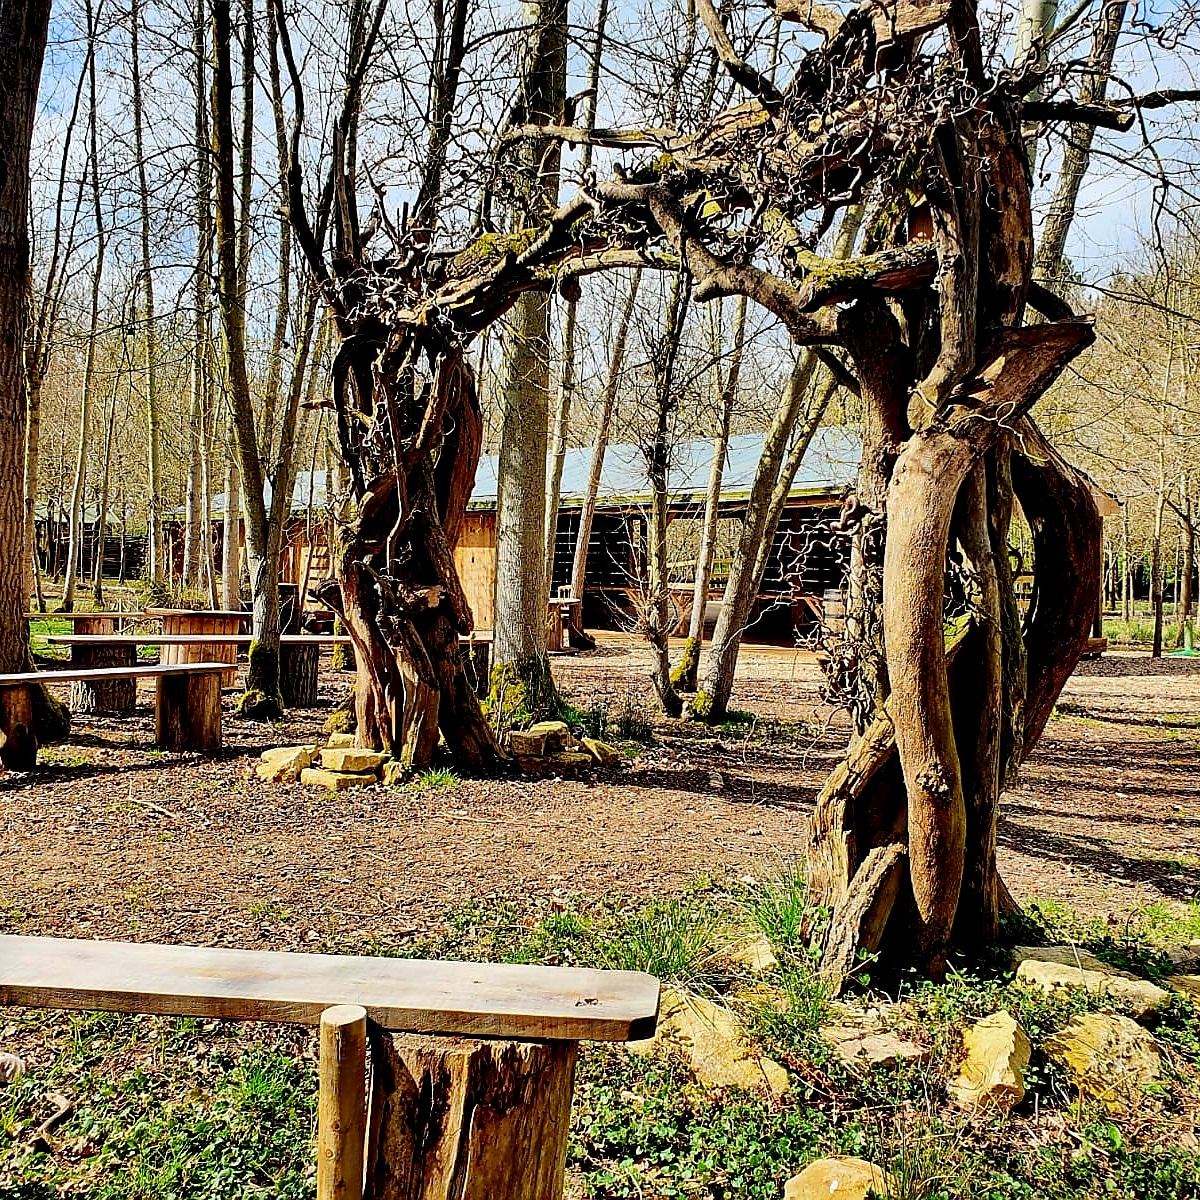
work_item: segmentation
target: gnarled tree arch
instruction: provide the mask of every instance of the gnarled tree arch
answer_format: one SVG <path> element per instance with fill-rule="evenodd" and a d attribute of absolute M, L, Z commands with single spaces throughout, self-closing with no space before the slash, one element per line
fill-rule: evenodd
<path fill-rule="evenodd" d="M 393 227 L 391 254 L 372 261 L 359 238 L 344 155 L 335 154 L 339 252 L 327 268 L 304 218 L 297 172 L 293 170 L 292 215 L 343 338 L 333 385 L 339 436 L 353 481 L 355 511 L 324 594 L 352 631 L 358 662 L 360 736 L 426 762 L 440 729 L 455 757 L 474 767 L 500 754 L 464 678 L 456 639 L 471 623 L 450 552 L 479 455 L 479 413 L 466 348 L 526 290 L 558 288 L 572 296 L 586 272 L 634 266 L 687 266 L 697 301 L 742 294 L 776 315 L 796 343 L 810 348 L 863 404 L 864 438 L 848 634 L 837 655 L 838 678 L 850 680 L 857 732 L 821 796 L 811 838 L 812 888 L 833 916 L 823 944 L 826 971 L 840 985 L 865 951 L 887 950 L 937 971 L 952 943 L 973 944 L 994 933 L 1006 893 L 995 868 L 996 814 L 1002 782 L 1029 751 L 1086 642 L 1100 566 L 1098 517 L 1085 482 L 1053 452 L 1035 428 L 1030 410 L 1068 362 L 1092 341 L 1092 327 L 1032 285 L 1033 232 L 1022 121 L 1065 116 L 1115 122 L 1112 109 L 1024 105 L 1037 76 L 988 71 L 982 56 L 974 0 L 876 0 L 844 15 L 806 0 L 775 0 L 776 13 L 821 35 L 785 87 L 774 87 L 737 55 L 710 0 L 697 3 L 720 60 L 750 96 L 696 130 L 594 130 L 544 125 L 514 129 L 505 136 L 588 141 L 644 158 L 644 165 L 595 180 L 537 227 L 446 252 Z M 1012 596 L 1007 533 L 1015 495 L 1036 534 L 1035 601 L 1022 625 Z M 869 214 L 860 251 L 842 262 L 817 253 L 839 210 L 866 201 Z M 948 644 L 942 609 L 951 550 L 970 612 Z M 1025 324 L 1031 299 L 1048 319 Z"/>

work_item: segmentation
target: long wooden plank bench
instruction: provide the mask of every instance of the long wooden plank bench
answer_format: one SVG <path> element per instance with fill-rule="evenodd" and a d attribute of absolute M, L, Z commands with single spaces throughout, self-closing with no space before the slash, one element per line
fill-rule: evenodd
<path fill-rule="evenodd" d="M 0 731 L 5 737 L 0 746 L 0 758 L 9 769 L 30 770 L 36 765 L 37 744 L 33 734 L 31 686 L 58 683 L 122 681 L 136 682 L 140 677 L 156 680 L 155 718 L 156 742 L 166 750 L 213 752 L 221 747 L 221 675 L 227 664 L 207 663 L 147 664 L 128 667 L 85 668 L 76 667 L 26 673 L 0 674 Z"/>
<path fill-rule="evenodd" d="M 559 1200 L 562 1190 L 577 1046 L 579 1040 L 626 1041 L 651 1036 L 658 1016 L 659 982 L 651 976 L 630 972 L 204 948 L 0 935 L 0 1005 L 85 1009 L 320 1025 L 317 1200 Z"/>
<path fill-rule="evenodd" d="M 248 648 L 253 642 L 252 635 L 231 633 L 177 634 L 156 633 L 134 634 L 101 633 L 93 634 L 46 635 L 47 644 L 70 647 L 72 665 L 82 667 L 136 666 L 138 647 L 161 647 L 160 663 L 188 662 L 194 659 L 225 659 L 222 648 Z M 316 701 L 319 653 L 322 646 L 351 643 L 349 635 L 302 635 L 281 636 L 280 683 L 286 704 L 308 706 Z M 73 711 L 91 713 L 104 712 L 131 713 L 135 705 L 135 695 L 119 691 L 119 685 L 85 682 L 73 685 L 70 704 Z M 221 682 L 229 684 L 229 667 Z M 167 653 L 168 648 L 185 651 L 172 655 Z"/>

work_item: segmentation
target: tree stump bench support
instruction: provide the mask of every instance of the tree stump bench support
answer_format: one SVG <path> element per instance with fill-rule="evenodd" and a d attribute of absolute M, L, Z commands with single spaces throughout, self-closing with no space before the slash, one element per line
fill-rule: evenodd
<path fill-rule="evenodd" d="M 82 678 L 71 682 L 69 705 L 71 712 L 90 714 L 108 713 L 127 716 L 133 714 L 136 708 L 136 678 L 107 679 L 97 678 Z M 70 667 L 85 670 L 119 667 L 135 667 L 137 663 L 136 646 L 118 643 L 84 643 L 71 646 Z"/>
<path fill-rule="evenodd" d="M 36 742 L 29 731 L 32 710 L 31 687 L 55 683 L 75 683 L 103 684 L 117 682 L 136 685 L 137 678 L 156 679 L 156 743 L 167 750 L 213 752 L 221 747 L 221 674 L 227 667 L 222 663 L 186 663 L 94 668 L 74 668 L 0 675 L 0 757 L 10 769 L 31 770 L 36 764 Z"/>
<path fill-rule="evenodd" d="M 578 1041 L 626 1041 L 649 1037 L 655 1029 L 660 984 L 651 976 L 629 972 L 252 951 L 0 935 L 0 1004 L 320 1025 L 316 1200 L 561 1200 Z"/>

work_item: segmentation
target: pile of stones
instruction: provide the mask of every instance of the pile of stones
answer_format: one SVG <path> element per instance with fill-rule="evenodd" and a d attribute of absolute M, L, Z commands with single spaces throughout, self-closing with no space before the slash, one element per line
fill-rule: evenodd
<path fill-rule="evenodd" d="M 532 774 L 562 774 L 573 773 L 597 766 L 608 767 L 618 764 L 622 757 L 618 749 L 598 739 L 587 737 L 577 740 L 563 721 L 543 721 L 531 725 L 527 730 L 511 732 L 508 736 L 508 749 L 524 772 Z"/>
<path fill-rule="evenodd" d="M 257 778 L 270 783 L 298 783 L 335 792 L 382 782 L 389 787 L 403 782 L 406 773 L 400 763 L 383 753 L 356 747 L 353 733 L 333 733 L 325 746 L 313 744 L 284 746 L 264 751 L 256 768 Z M 576 739 L 562 721 L 545 721 L 508 735 L 507 747 L 523 772 L 540 775 L 567 775 L 598 767 L 613 767 L 622 761 L 621 751 L 601 740 L 588 737 Z"/>
<path fill-rule="evenodd" d="M 265 782 L 294 782 L 335 792 L 357 787 L 369 786 L 381 782 L 390 783 L 389 775 L 394 775 L 399 766 L 383 753 L 355 747 L 353 734 L 333 734 L 326 746 L 306 745 L 280 747 L 263 752 L 256 770 L 257 776 Z"/>

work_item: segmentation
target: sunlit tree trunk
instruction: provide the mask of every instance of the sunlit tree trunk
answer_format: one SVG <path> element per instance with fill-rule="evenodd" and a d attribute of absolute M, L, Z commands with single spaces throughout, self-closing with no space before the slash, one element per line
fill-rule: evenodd
<path fill-rule="evenodd" d="M 95 20 L 91 0 L 85 0 L 87 42 L 89 107 L 88 128 L 88 171 L 90 176 L 96 249 L 90 288 L 90 320 L 79 406 L 77 453 L 72 486 L 69 520 L 69 545 L 62 606 L 65 611 L 71 611 L 74 603 L 76 583 L 82 551 L 83 503 L 87 467 L 100 313 L 100 295 L 104 272 L 107 238 L 101 199 L 97 126 L 97 97 L 95 59 Z M 99 557 L 103 558 L 103 525 L 98 523 Z"/>
<path fill-rule="evenodd" d="M 509 668 L 527 683 L 534 708 L 554 691 L 546 653 L 547 597 L 544 541 L 550 340 L 548 295 L 531 291 L 521 296 L 513 309 L 507 334 L 500 399 L 502 425 L 498 477 L 494 668 Z M 562 121 L 566 81 L 566 0 L 528 0 L 522 5 L 528 30 L 516 114 L 522 124 Z M 522 144 L 521 159 L 527 183 L 517 227 L 546 216 L 557 205 L 559 145 L 530 139 Z"/>
<path fill-rule="evenodd" d="M 559 391 L 551 438 L 551 453 L 546 494 L 545 559 L 548 591 L 552 585 L 562 475 L 566 454 L 571 410 L 578 381 L 576 334 L 578 299 L 567 298 L 563 326 Z M 600 74 L 603 55 L 609 0 L 597 0 L 594 33 L 584 94 L 584 108 L 580 125 L 589 131 L 594 127 Z M 585 176 L 592 164 L 592 145 L 586 142 L 581 149 L 579 171 Z"/>
<path fill-rule="evenodd" d="M 744 296 L 739 298 L 734 323 L 733 339 L 728 369 L 723 377 L 720 365 L 723 343 L 719 312 L 714 320 L 713 359 L 714 394 L 717 404 L 717 421 L 694 579 L 692 604 L 687 636 L 680 660 L 672 676 L 673 683 L 680 691 L 696 691 L 704 623 L 716 546 L 721 490 L 733 410 L 736 404 L 745 337 L 747 301 Z"/>
<path fill-rule="evenodd" d="M 139 29 L 141 22 L 141 0 L 133 0 L 130 12 L 130 61 L 140 228 L 140 284 L 144 355 L 144 392 L 147 438 L 147 488 L 148 569 L 151 582 L 158 587 L 165 583 L 166 551 L 163 539 L 163 518 L 160 411 L 158 391 L 158 355 L 154 284 L 150 245 L 150 198 L 144 140 L 145 119 L 139 46 Z"/>
<path fill-rule="evenodd" d="M 651 349 L 654 380 L 654 427 L 645 453 L 650 497 L 650 509 L 647 524 L 647 593 L 644 606 L 646 634 L 654 656 L 651 678 L 662 709 L 667 716 L 678 717 L 682 712 L 682 703 L 671 677 L 669 638 L 675 622 L 675 610 L 671 599 L 667 537 L 668 519 L 668 480 L 672 449 L 672 417 L 678 403 L 675 387 L 675 374 L 684 324 L 690 301 L 691 279 L 681 269 L 673 278 L 662 334 Z"/>
<path fill-rule="evenodd" d="M 600 400 L 596 431 L 592 447 L 588 479 L 581 505 L 580 520 L 574 551 L 571 580 L 571 594 L 582 602 L 572 608 L 572 621 L 578 623 L 571 633 L 576 642 L 588 649 L 595 642 L 584 633 L 582 613 L 588 551 L 602 473 L 623 366 L 629 328 L 642 274 L 640 269 L 632 273 L 628 294 L 619 315 L 610 352 L 609 364 Z"/>

